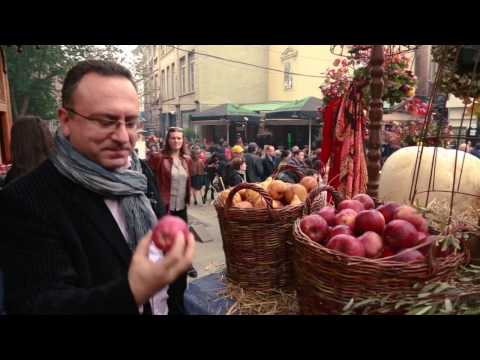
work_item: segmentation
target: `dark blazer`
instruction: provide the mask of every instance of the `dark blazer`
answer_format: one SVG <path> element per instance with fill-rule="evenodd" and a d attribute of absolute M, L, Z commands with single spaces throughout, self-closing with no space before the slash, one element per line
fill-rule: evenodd
<path fill-rule="evenodd" d="M 272 157 L 271 161 L 267 156 L 265 156 L 262 158 L 263 168 L 263 180 L 267 179 L 269 177 L 273 174 L 276 164 L 276 157 Z"/>
<path fill-rule="evenodd" d="M 241 173 L 236 170 L 232 170 L 232 171 L 228 180 L 228 186 L 233 187 L 243 182 L 244 180 Z"/>
<path fill-rule="evenodd" d="M 72 182 L 60 174 L 48 159 L 31 173 L 19 179 L 0 191 L 0 228 L 2 232 L 0 243 L 0 269 L 4 272 L 5 300 L 6 312 L 10 314 L 19 313 L 63 314 L 122 313 L 138 314 L 138 309 L 129 286 L 127 276 L 132 253 L 102 197 Z M 147 193 L 158 216 L 162 216 L 164 209 L 155 186 L 153 175 L 146 165 L 141 163 L 150 182 Z M 145 304 L 146 312 L 150 312 L 149 305 Z"/>
<path fill-rule="evenodd" d="M 263 164 L 261 158 L 251 153 L 244 154 L 244 158 L 247 166 L 246 174 L 247 182 L 252 183 L 254 183 L 262 181 L 263 175 Z"/>

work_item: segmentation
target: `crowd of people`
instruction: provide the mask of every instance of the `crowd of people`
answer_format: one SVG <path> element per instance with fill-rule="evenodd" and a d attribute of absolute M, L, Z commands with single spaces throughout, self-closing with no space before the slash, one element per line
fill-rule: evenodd
<path fill-rule="evenodd" d="M 201 143 L 195 143 L 189 147 L 191 162 L 191 185 L 194 204 L 197 205 L 201 202 L 206 203 L 209 196 L 213 201 L 215 191 L 219 191 L 239 184 L 243 182 L 256 183 L 263 181 L 284 165 L 291 165 L 305 173 L 312 174 L 323 170 L 320 159 L 321 150 L 317 149 L 309 156 L 308 146 L 302 149 L 297 146 L 287 149 L 280 147 L 276 149 L 273 145 L 266 145 L 261 149 L 254 141 L 244 146 L 242 137 L 238 137 L 234 146 L 231 146 L 221 138 L 217 143 L 209 143 L 205 140 Z M 159 144 L 163 142 L 161 138 L 157 142 L 148 144 L 147 159 L 153 170 L 158 166 L 158 160 L 161 156 L 162 150 Z"/>

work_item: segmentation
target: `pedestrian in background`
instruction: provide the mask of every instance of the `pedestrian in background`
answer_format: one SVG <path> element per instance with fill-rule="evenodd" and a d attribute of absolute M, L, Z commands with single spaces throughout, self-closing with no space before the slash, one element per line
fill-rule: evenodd
<path fill-rule="evenodd" d="M 239 157 L 235 158 L 231 161 L 231 166 L 232 172 L 231 170 L 230 176 L 227 183 L 229 187 L 233 187 L 243 182 L 245 182 L 245 172 L 247 168 L 246 161 L 242 158 L 237 158 Z"/>
<path fill-rule="evenodd" d="M 214 152 L 207 160 L 205 168 L 206 172 L 206 179 L 205 190 L 204 195 L 202 200 L 205 205 L 207 197 L 210 190 L 211 192 L 211 200 L 214 200 L 214 194 L 213 181 L 218 173 L 219 166 L 220 160 L 218 154 Z"/>
<path fill-rule="evenodd" d="M 191 155 L 192 161 L 192 175 L 191 173 L 192 178 L 191 180 L 194 200 L 194 204 L 198 206 L 197 195 L 200 195 L 200 199 L 202 199 L 201 191 L 203 187 L 206 183 L 205 174 L 205 166 L 204 162 L 200 158 L 200 150 L 194 148 Z"/>
<path fill-rule="evenodd" d="M 183 129 L 178 127 L 170 127 L 167 131 L 165 146 L 157 162 L 156 173 L 160 195 L 166 207 L 166 211 L 171 215 L 180 217 L 188 224 L 187 208 L 190 203 L 192 188 L 191 180 L 192 168 L 192 161 L 188 153 L 188 148 L 185 139 Z M 185 314 L 184 301 L 184 294 L 187 284 L 187 272 L 177 278 L 169 287 L 168 292 L 168 306 L 172 314 Z M 196 277 L 197 273 L 192 266 L 188 272 L 189 276 Z"/>
<path fill-rule="evenodd" d="M 281 153 L 280 157 L 278 158 L 275 170 L 276 170 L 282 166 L 285 165 L 287 165 L 289 160 L 291 156 L 291 152 L 288 150 L 282 150 Z"/>
<path fill-rule="evenodd" d="M 275 148 L 271 145 L 267 145 L 265 150 L 265 154 L 263 158 L 262 157 L 263 169 L 263 180 L 267 179 L 269 177 L 273 174 L 277 160 L 275 156 Z"/>
<path fill-rule="evenodd" d="M 247 168 L 246 172 L 247 182 L 252 183 L 256 183 L 262 181 L 263 175 L 263 164 L 261 159 L 256 153 L 258 149 L 257 144 L 252 142 L 248 145 L 247 152 L 244 157 L 246 162 Z"/>
<path fill-rule="evenodd" d="M 45 122 L 36 116 L 24 116 L 17 119 L 13 124 L 11 131 L 11 144 L 12 166 L 8 172 L 4 181 L 4 187 L 16 179 L 27 174 L 39 166 L 42 162 L 46 160 L 53 146 L 53 138 Z"/>

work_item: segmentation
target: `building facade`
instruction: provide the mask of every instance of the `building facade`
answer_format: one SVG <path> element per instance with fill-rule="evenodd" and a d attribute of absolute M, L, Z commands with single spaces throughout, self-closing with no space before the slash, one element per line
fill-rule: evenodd
<path fill-rule="evenodd" d="M 237 45 L 145 45 L 142 49 L 144 65 L 144 103 L 146 123 L 145 129 L 161 137 L 169 126 L 178 126 L 191 129 L 201 136 L 203 129 L 192 126 L 189 115 L 195 111 L 201 111 L 225 103 L 257 103 L 267 101 L 268 93 L 268 74 L 265 68 L 268 64 L 268 46 L 259 45 L 251 46 Z M 241 63 L 255 64 L 264 68 L 255 68 Z"/>
<path fill-rule="evenodd" d="M 269 67 L 273 69 L 278 69 L 283 71 L 268 71 L 268 97 L 269 101 L 291 101 L 311 96 L 315 97 L 322 98 L 320 87 L 324 80 L 323 76 L 328 68 L 333 66 L 332 64 L 336 57 L 330 51 L 330 45 L 269 45 Z M 294 75 L 295 73 L 303 75 Z"/>

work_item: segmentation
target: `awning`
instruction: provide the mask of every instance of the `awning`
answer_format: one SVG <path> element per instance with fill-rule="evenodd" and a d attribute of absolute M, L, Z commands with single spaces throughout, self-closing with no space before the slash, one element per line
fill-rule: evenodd
<path fill-rule="evenodd" d="M 247 104 L 243 104 L 241 105 L 243 108 L 253 112 L 261 113 L 262 112 L 269 112 L 274 111 L 286 105 L 287 104 L 291 103 L 291 101 L 272 101 L 270 102 L 263 103 Z"/>
<path fill-rule="evenodd" d="M 189 115 L 193 125 L 215 125 L 240 122 L 241 123 L 247 122 L 250 123 L 258 123 L 260 119 L 261 115 L 251 111 L 239 105 L 228 103 L 230 104 L 225 104 L 200 112 L 194 112 Z M 208 120 L 208 124 L 204 122 Z"/>
<path fill-rule="evenodd" d="M 268 126 L 308 126 L 310 121 L 312 122 L 312 125 L 320 125 L 319 123 L 313 120 L 299 119 L 291 119 L 285 118 L 283 119 L 265 119 L 265 125 Z"/>
<path fill-rule="evenodd" d="M 323 102 L 319 98 L 313 97 L 307 97 L 302 99 L 290 102 L 281 107 L 274 111 L 268 112 L 266 115 L 266 119 L 302 119 L 321 120 L 321 113 L 319 113 L 318 109 L 323 106 Z"/>

